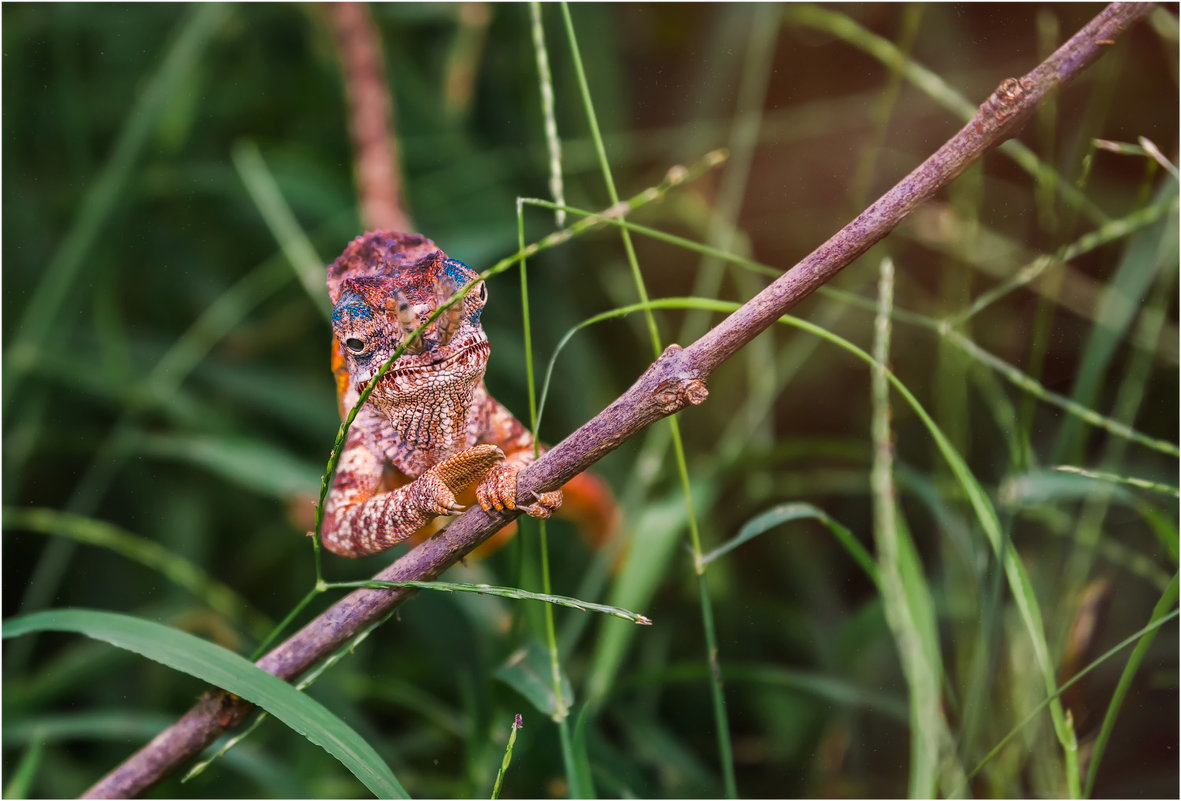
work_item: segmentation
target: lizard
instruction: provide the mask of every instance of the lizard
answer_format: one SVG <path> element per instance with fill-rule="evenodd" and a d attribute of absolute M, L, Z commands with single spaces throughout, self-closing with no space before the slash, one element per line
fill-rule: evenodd
<path fill-rule="evenodd" d="M 532 433 L 488 393 L 482 381 L 491 347 L 479 321 L 488 293 L 482 280 L 425 329 L 379 382 L 351 425 L 324 509 L 321 541 L 332 553 L 353 557 L 377 554 L 409 538 L 436 517 L 464 511 L 456 496 L 474 482 L 476 499 L 485 510 L 515 508 L 516 474 L 535 458 Z M 332 365 L 342 417 L 355 405 L 364 387 L 395 350 L 443 302 L 479 277 L 465 263 L 451 258 L 423 235 L 388 231 L 372 231 L 354 239 L 328 269 L 327 280 L 332 309 Z M 562 490 L 536 493 L 534 502 L 520 508 L 530 516 L 547 519 L 562 502 Z"/>
<path fill-rule="evenodd" d="M 486 509 L 514 508 L 517 473 L 533 459 L 534 441 L 529 431 L 485 390 L 482 378 L 490 350 L 479 320 L 487 296 L 482 282 L 442 315 L 405 352 L 370 397 L 351 426 L 325 504 L 320 538 L 329 551 L 350 557 L 377 553 L 409 538 L 418 539 L 430 534 L 433 521 L 457 513 L 472 491 L 460 497 L 460 490 L 475 483 L 474 499 Z M 345 80 L 362 218 L 371 231 L 353 240 L 328 269 L 327 280 L 332 309 L 332 365 L 342 419 L 355 404 L 361 390 L 406 335 L 477 274 L 461 262 L 450 258 L 427 237 L 404 232 L 411 228 L 398 167 L 397 139 L 392 130 L 392 98 L 385 78 L 380 41 L 365 5 L 345 2 L 325 6 L 336 37 Z M 600 547 L 619 526 L 620 511 L 607 485 L 591 473 L 581 473 L 559 490 L 542 493 L 522 510 L 534 517 L 547 517 L 561 505 L 593 546 Z M 493 548 L 513 534 L 511 523 L 485 544 Z"/>

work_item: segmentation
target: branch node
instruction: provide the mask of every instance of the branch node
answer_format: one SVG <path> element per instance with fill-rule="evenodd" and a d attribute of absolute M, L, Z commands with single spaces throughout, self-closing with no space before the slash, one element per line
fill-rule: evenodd
<path fill-rule="evenodd" d="M 1003 80 L 995 92 L 985 101 L 985 109 L 993 114 L 998 123 L 1003 123 L 1014 115 L 1020 108 L 1020 102 L 1025 93 L 1033 87 L 1032 81 L 1027 78 L 1018 79 L 1010 77 Z"/>
<path fill-rule="evenodd" d="M 660 412 L 664 416 L 671 415 L 689 405 L 699 405 L 705 401 L 708 396 L 708 391 L 705 381 L 701 379 L 678 376 L 663 381 L 658 385 L 653 395 L 653 399 Z"/>
<path fill-rule="evenodd" d="M 685 364 L 684 349 L 674 342 L 665 348 L 661 355 L 650 367 L 645 377 L 650 376 L 657 379 L 655 387 L 651 391 L 651 400 L 661 416 L 671 415 L 689 405 L 701 405 L 709 395 L 706 383 L 699 370 L 694 368 L 691 364 Z"/>

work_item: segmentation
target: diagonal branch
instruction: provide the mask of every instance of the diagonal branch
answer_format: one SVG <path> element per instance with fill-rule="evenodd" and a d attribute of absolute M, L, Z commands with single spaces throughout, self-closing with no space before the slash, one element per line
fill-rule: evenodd
<path fill-rule="evenodd" d="M 1129 26 L 1148 12 L 1150 4 L 1111 4 L 1041 64 L 1020 79 L 1006 78 L 962 130 L 844 228 L 698 340 L 684 348 L 671 344 L 628 391 L 519 475 L 518 503 L 529 503 L 533 491 L 553 490 L 656 421 L 707 398 L 706 378 L 721 364 L 782 315 L 884 237 L 910 213 L 988 151 L 1015 135 L 1045 95 L 1072 80 L 1099 57 Z M 210 691 L 189 712 L 86 792 L 91 797 L 124 797 L 139 794 L 199 752 L 221 734 L 242 722 L 253 707 L 220 691 Z M 257 662 L 260 667 L 288 681 L 296 678 L 358 634 L 381 620 L 413 594 L 413 590 L 363 590 L 347 595 Z M 440 533 L 391 564 L 374 578 L 386 581 L 433 580 L 518 514 L 484 512 L 476 505 Z"/>

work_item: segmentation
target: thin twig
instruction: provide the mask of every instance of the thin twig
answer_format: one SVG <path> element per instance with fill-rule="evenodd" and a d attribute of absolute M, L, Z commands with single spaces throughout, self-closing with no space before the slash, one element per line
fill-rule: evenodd
<path fill-rule="evenodd" d="M 530 502 L 533 492 L 554 489 L 651 424 L 689 405 L 702 403 L 707 395 L 705 380 L 714 369 L 887 234 L 912 211 L 988 151 L 1015 135 L 1045 94 L 1068 83 L 1102 55 L 1129 26 L 1149 12 L 1151 4 L 1111 4 L 1039 66 L 1023 77 L 1005 79 L 963 129 L 871 206 L 803 260 L 686 349 L 671 344 L 628 391 L 518 476 L 518 504 Z M 246 718 L 252 706 L 221 691 L 210 691 L 184 716 L 86 792 L 91 797 L 125 797 L 140 794 Z M 345 597 L 257 662 L 261 668 L 290 681 L 298 677 L 353 636 L 387 615 L 414 593 L 410 590 L 362 590 Z M 448 527 L 380 572 L 377 581 L 432 580 L 513 518 L 518 512 L 486 513 L 476 505 Z"/>

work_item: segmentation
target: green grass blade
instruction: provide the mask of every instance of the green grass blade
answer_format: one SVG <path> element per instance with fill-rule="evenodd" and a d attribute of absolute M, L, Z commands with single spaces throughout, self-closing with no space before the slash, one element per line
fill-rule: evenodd
<path fill-rule="evenodd" d="M 873 357 L 875 361 L 871 374 L 871 435 L 874 453 L 870 479 L 874 508 L 874 538 L 878 554 L 879 588 L 888 625 L 892 631 L 909 691 L 911 734 L 909 793 L 912 798 L 934 797 L 937 788 L 939 767 L 950 739 L 941 710 L 942 666 L 934 606 L 920 559 L 897 505 L 897 492 L 894 480 L 894 449 L 889 422 L 891 414 L 886 364 L 889 360 L 891 329 L 889 311 L 893 307 L 894 269 L 891 259 L 881 261 Z"/>
<path fill-rule="evenodd" d="M 807 503 L 794 502 L 777 505 L 745 523 L 735 536 L 703 557 L 704 563 L 709 563 L 762 534 L 783 523 L 804 519 L 815 519 L 827 527 L 849 554 L 875 583 L 879 582 L 878 569 L 873 557 L 848 529 L 817 507 Z"/>
<path fill-rule="evenodd" d="M 588 742 L 588 732 L 592 718 L 588 704 L 583 704 L 576 717 L 572 733 L 571 754 L 574 764 L 574 781 L 571 785 L 571 797 L 597 798 L 597 794 L 592 774 L 592 762 L 589 751 Z"/>
<path fill-rule="evenodd" d="M 1055 670 L 1046 637 L 1039 604 L 1026 571 L 1013 545 L 1005 538 L 994 506 L 966 463 L 911 391 L 891 373 L 886 372 L 887 379 L 924 424 L 961 487 L 991 547 L 999 558 L 1023 625 L 1030 639 L 1047 694 L 1053 694 L 1055 687 Z M 731 313 L 739 307 L 738 303 L 698 298 L 665 298 L 613 310 L 597 317 L 605 319 L 640 310 L 642 305 L 650 305 L 656 308 L 710 308 L 720 312 Z M 872 356 L 851 342 L 804 320 L 785 315 L 778 321 L 803 330 L 836 345 L 872 367 L 878 363 Z M 1077 742 L 1057 697 L 1053 695 L 1049 704 L 1055 731 L 1064 750 L 1068 764 L 1077 760 Z M 1076 785 L 1078 772 L 1068 767 L 1068 781 L 1073 776 Z"/>
<path fill-rule="evenodd" d="M 352 654 L 357 647 L 368 638 L 369 634 L 389 618 L 381 619 L 352 637 L 335 651 L 312 668 L 294 684 L 295 688 L 301 691 L 312 685 L 321 675 L 346 656 Z M 194 765 L 180 781 L 185 782 L 200 774 L 216 760 L 223 757 L 240 742 L 250 735 L 265 719 L 269 714 L 265 711 L 259 711 L 249 725 L 241 729 L 224 743 L 215 753 Z M 309 602 L 323 591 L 323 584 L 318 582 L 299 603 L 293 608 L 286 619 L 277 627 L 271 637 L 276 637 L 298 614 Z M 253 660 L 269 648 L 269 643 L 263 643 L 252 656 Z"/>
<path fill-rule="evenodd" d="M 35 361 L 38 352 L 63 319 L 62 307 L 70 299 L 79 272 L 108 218 L 118 205 L 118 199 L 161 116 L 175 98 L 177 88 L 201 62 L 203 52 L 230 12 L 231 6 L 218 2 L 193 7 L 159 69 L 153 76 L 129 114 L 108 159 L 84 196 L 79 212 L 50 261 L 16 329 L 15 339 L 5 353 L 3 405 L 6 410 L 13 393 L 21 383 L 17 377 Z"/>
<path fill-rule="evenodd" d="M 1088 767 L 1083 796 L 1089 798 L 1092 793 L 1104 751 L 1112 733 L 1121 708 L 1131 684 L 1148 650 L 1155 638 L 1158 630 L 1153 629 L 1141 635 L 1121 675 L 1106 712 L 1099 733 L 1094 742 Z M 1149 625 L 1163 623 L 1165 617 L 1175 606 L 1178 600 L 1179 582 L 1176 572 L 1154 608 L 1149 621 Z"/>
<path fill-rule="evenodd" d="M 350 727 L 315 700 L 236 654 L 200 638 L 154 622 L 116 613 L 83 609 L 55 609 L 11 619 L 4 622 L 2 636 L 6 639 L 37 631 L 67 631 L 102 640 L 198 678 L 263 708 L 297 732 L 335 757 L 378 797 L 409 798 L 378 753 Z"/>
<path fill-rule="evenodd" d="M 643 532 L 643 536 L 634 537 L 628 546 L 626 557 L 611 588 L 608 600 L 616 606 L 629 607 L 650 603 L 664 575 L 663 571 L 654 567 L 668 564 L 682 537 L 687 524 L 685 507 L 681 498 L 673 496 L 647 504 L 631 522 L 635 531 Z M 602 627 L 586 682 L 588 704 L 597 707 L 609 693 L 611 686 L 616 679 L 629 644 L 636 633 L 635 628 L 616 625 Z M 712 499 L 706 486 L 695 494 L 696 501 L 706 506 Z"/>
<path fill-rule="evenodd" d="M 1038 289 L 1037 281 L 1054 269 L 1068 271 L 1070 262 L 1101 247 L 1125 238 L 1154 223 L 1164 216 L 1176 212 L 1178 199 L 1175 195 L 1136 209 L 1123 217 L 1109 221 L 1079 237 L 1053 254 L 1041 254 L 1015 270 L 999 284 L 981 293 L 965 308 L 946 317 L 947 325 L 958 326 L 1016 290 L 1030 285 Z M 973 238 L 973 252 L 965 255 L 976 269 L 986 269 L 998 261 L 998 255 L 1014 248 L 1014 243 L 995 234 L 982 231 Z M 1071 304 L 1068 294 L 1059 290 L 1048 295 L 1046 299 L 1066 306 L 1074 312 L 1098 318 L 1098 311 L 1078 304 Z M 1068 272 L 1072 280 L 1079 281 L 1078 272 Z"/>
<path fill-rule="evenodd" d="M 1071 465 L 1060 465 L 1050 468 L 1056 471 L 1077 475 L 1100 482 L 1124 485 L 1152 491 L 1169 495 L 1173 497 L 1181 497 L 1181 491 L 1177 486 L 1156 482 L 1141 478 L 1124 476 L 1102 471 L 1095 471 Z"/>
<path fill-rule="evenodd" d="M 325 266 L 285 200 L 254 141 L 239 142 L 232 151 L 234 163 L 250 195 L 282 250 L 287 257 L 299 280 L 318 311 L 327 319 L 331 312 L 325 281 Z"/>
<path fill-rule="evenodd" d="M 252 607 L 248 601 L 231 588 L 215 579 L 193 563 L 157 543 L 100 520 L 47 508 L 24 508 L 6 507 L 3 511 L 3 526 L 7 529 L 18 529 L 66 537 L 75 541 L 108 549 L 157 572 L 202 600 L 212 609 L 230 620 L 246 622 L 255 637 L 262 638 L 273 626 L 273 622 Z"/>
<path fill-rule="evenodd" d="M 557 686 L 561 694 L 560 698 L 551 677 L 551 664 L 548 647 L 539 641 L 531 640 L 513 653 L 500 668 L 495 671 L 493 676 L 518 692 L 536 708 L 555 721 L 558 715 L 566 715 L 574 701 L 573 693 L 569 680 L 564 671 L 560 673 L 560 680 Z"/>
<path fill-rule="evenodd" d="M 283 500 L 309 491 L 318 483 L 319 471 L 312 463 L 297 459 L 291 453 L 258 440 L 244 437 L 209 435 L 174 435 L 162 434 L 149 437 L 141 448 L 146 455 L 195 465 L 223 478 L 233 486 L 246 488 Z"/>
<path fill-rule="evenodd" d="M 8 799 L 21 799 L 29 797 L 43 758 L 45 741 L 41 735 L 34 735 L 29 744 L 20 758 L 4 791 L 3 798 Z"/>
<path fill-rule="evenodd" d="M 1169 215 L 1136 233 L 1127 244 L 1114 275 L 1107 282 L 1100 301 L 1097 324 L 1092 328 L 1083 352 L 1082 361 L 1071 392 L 1071 400 L 1085 407 L 1095 407 L 1108 378 L 1110 366 L 1142 306 L 1159 270 L 1176 269 L 1178 246 L 1178 224 L 1176 215 Z M 1057 462 L 1080 462 L 1087 440 L 1076 418 L 1065 420 L 1058 434 L 1051 460 Z M 1177 195 L 1178 183 L 1170 179 L 1158 189 L 1156 202 L 1163 202 Z"/>
<path fill-rule="evenodd" d="M 713 611 L 702 556 L 701 540 L 691 490 L 690 478 L 678 421 L 675 417 L 669 417 L 667 425 L 669 430 L 686 510 L 691 548 L 693 552 L 697 577 L 707 661 L 711 664 L 711 695 L 723 782 L 727 798 L 737 798 L 734 763 L 720 668 L 718 664 L 718 646 L 714 628 Z M 603 143 L 568 4 L 562 1 L 561 7 L 573 64 L 604 181 L 612 205 L 618 205 L 620 201 Z M 652 308 L 647 305 L 649 297 L 630 235 L 626 228 L 620 228 L 620 235 L 637 294 L 644 305 L 644 314 L 654 358 L 658 358 L 663 348 Z"/>
<path fill-rule="evenodd" d="M 997 755 L 1004 746 L 1049 705 L 1058 699 L 1060 695 L 1100 665 L 1124 648 L 1149 634 L 1153 634 L 1166 623 L 1178 617 L 1181 611 L 1175 608 L 1121 641 L 1097 658 L 1052 692 L 1047 698 L 1043 700 L 1033 709 L 989 751 L 981 761 L 966 777 L 970 780 L 993 758 Z"/>
<path fill-rule="evenodd" d="M 588 602 L 574 598 L 546 593 L 538 593 L 516 588 L 481 584 L 429 581 L 368 581 L 328 583 L 327 588 L 402 588 L 406 587 L 449 592 L 464 592 L 501 597 L 519 600 L 532 600 L 579 610 L 605 614 L 641 625 L 652 625 L 652 621 L 645 616 L 620 607 Z"/>
<path fill-rule="evenodd" d="M 549 183 L 551 196 L 558 206 L 565 205 L 565 198 L 562 169 L 561 141 L 558 135 L 554 104 L 554 96 L 552 78 L 541 13 L 541 4 L 535 1 L 530 3 L 530 13 L 531 31 L 537 64 L 539 88 L 549 163 Z M 555 225 L 560 228 L 565 225 L 565 211 L 559 208 L 555 210 Z"/>
<path fill-rule="evenodd" d="M 1058 407 L 1069 413 L 1072 419 L 1102 429 L 1108 433 L 1133 442 L 1173 457 L 1181 457 L 1181 449 L 1174 443 L 1146 435 L 1120 421 L 1093 411 L 1089 406 L 1047 389 L 1032 377 L 1000 358 L 988 352 L 957 331 L 943 328 L 940 332 L 950 344 L 962 350 L 975 360 L 996 371 L 1009 382 L 1044 402 Z"/>
<path fill-rule="evenodd" d="M 1181 457 L 1181 450 L 1174 443 L 1146 435 L 1121 422 L 1045 388 L 1038 381 L 1002 359 L 988 352 L 943 321 L 903 309 L 894 308 L 891 313 L 893 320 L 927 328 L 937 333 L 972 358 L 997 372 L 1009 382 L 1044 402 L 1058 407 L 1085 423 L 1102 429 L 1108 433 L 1175 457 Z M 603 223 L 619 227 L 702 254 L 717 257 L 741 267 L 771 277 L 778 277 L 782 270 L 656 229 L 619 219 L 604 219 Z M 872 309 L 873 302 L 856 294 L 830 287 L 820 287 L 819 293 L 862 309 Z M 559 345 L 558 350 L 581 327 L 620 315 L 607 312 L 587 320 L 567 333 Z M 552 209 L 553 204 L 543 200 L 525 199 L 528 203 Z M 591 214 L 580 209 L 565 207 L 567 211 L 590 218 Z M 544 408 L 549 372 L 543 385 L 542 404 Z M 672 305 L 663 308 L 697 308 L 693 306 Z M 734 306 L 727 306 L 713 311 L 724 311 Z M 1155 210 L 1153 220 L 1160 216 Z M 553 359 L 548 368 L 552 373 Z"/>
<path fill-rule="evenodd" d="M 504 777 L 511 763 L 513 749 L 517 735 L 517 731 L 523 727 L 522 716 L 518 713 L 514 719 L 507 742 L 504 755 L 494 783 L 490 799 L 499 799 L 501 790 Z"/>

